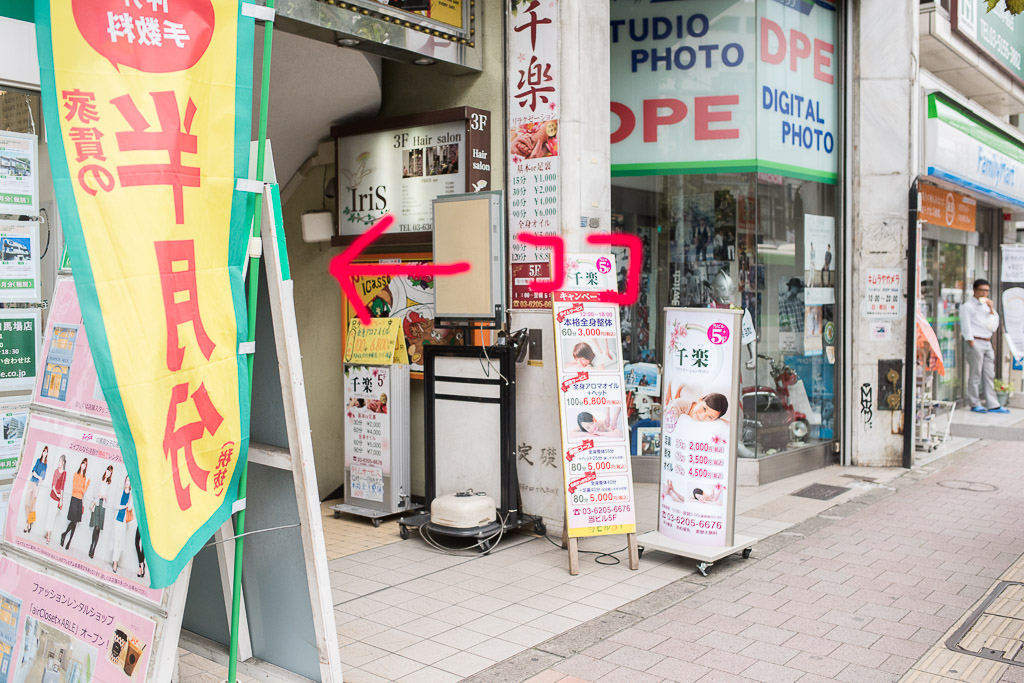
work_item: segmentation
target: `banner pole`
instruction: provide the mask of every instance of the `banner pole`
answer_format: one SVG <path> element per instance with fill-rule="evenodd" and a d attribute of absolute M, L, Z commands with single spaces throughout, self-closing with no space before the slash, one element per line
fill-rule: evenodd
<path fill-rule="evenodd" d="M 236 535 L 235 548 L 230 642 L 228 683 L 237 683 L 238 640 L 245 523 L 245 507 L 237 513 L 235 531 Z M 264 41 L 261 74 L 261 86 L 257 152 L 256 181 L 264 180 L 265 153 L 269 97 L 269 88 L 272 42 L 274 23 L 271 19 L 264 23 Z M 255 342 L 255 333 L 260 257 L 251 255 L 249 263 L 248 302 L 248 327 L 247 342 Z M 260 238 L 264 195 L 262 192 L 256 200 L 258 204 L 254 212 L 252 237 Z M 238 500 L 245 501 L 247 486 L 247 461 L 240 476 L 238 490 Z M 254 353 L 249 353 L 247 359 L 250 400 L 252 395 Z M 274 0 L 267 0 L 266 7 L 274 9 Z"/>

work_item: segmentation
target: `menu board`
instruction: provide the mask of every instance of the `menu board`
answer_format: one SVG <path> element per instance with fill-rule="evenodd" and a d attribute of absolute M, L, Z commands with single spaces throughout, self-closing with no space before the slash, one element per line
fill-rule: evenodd
<path fill-rule="evenodd" d="M 619 340 L 619 306 L 601 302 L 601 291 L 616 291 L 614 257 L 600 254 L 567 255 L 566 278 L 576 290 L 553 293 L 553 311 L 556 333 L 556 365 L 558 378 L 568 533 L 570 537 L 635 533 L 635 505 L 630 468 L 629 430 L 626 411 L 625 388 Z"/>
<path fill-rule="evenodd" d="M 391 452 L 391 421 L 389 416 L 390 370 L 389 366 L 362 366 L 346 364 L 344 373 L 345 379 L 345 467 L 349 470 L 350 482 L 345 500 L 356 499 L 378 502 L 384 502 L 384 476 L 390 474 Z"/>
<path fill-rule="evenodd" d="M 659 532 L 668 538 L 688 544 L 725 547 L 733 544 L 733 513 L 735 502 L 735 481 L 737 430 L 743 419 L 738 393 L 741 309 L 688 309 L 666 308 L 663 370 L 663 418 L 662 427 Z"/>

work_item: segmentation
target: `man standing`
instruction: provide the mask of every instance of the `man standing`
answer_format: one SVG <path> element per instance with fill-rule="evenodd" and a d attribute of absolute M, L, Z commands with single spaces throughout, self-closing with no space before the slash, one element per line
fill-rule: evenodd
<path fill-rule="evenodd" d="M 961 332 L 967 344 L 966 352 L 970 373 L 967 390 L 967 397 L 973 412 L 1009 413 L 1007 409 L 1000 406 L 995 395 L 994 387 L 995 361 L 992 339 L 999 325 L 999 317 L 990 298 L 990 283 L 982 278 L 973 283 L 973 296 L 961 306 Z M 983 396 L 979 397 L 979 388 Z"/>

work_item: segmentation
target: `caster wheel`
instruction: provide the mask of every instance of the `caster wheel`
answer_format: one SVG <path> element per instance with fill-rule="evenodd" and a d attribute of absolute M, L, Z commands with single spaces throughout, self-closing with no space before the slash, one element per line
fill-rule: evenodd
<path fill-rule="evenodd" d="M 708 576 L 707 569 L 707 565 L 704 563 L 700 563 L 696 565 L 696 566 L 698 570 L 704 577 Z"/>
<path fill-rule="evenodd" d="M 489 553 L 489 552 L 493 547 L 493 543 L 489 540 L 483 540 L 478 543 L 481 553 L 481 554 L 485 555 Z"/>
<path fill-rule="evenodd" d="M 744 548 L 742 555 L 744 560 L 745 559 L 749 559 L 750 556 L 752 551 L 752 548 L 747 548 L 745 550 Z"/>
<path fill-rule="evenodd" d="M 410 533 L 407 527 L 403 525 L 400 525 L 399 535 L 402 540 L 408 540 Z"/>
<path fill-rule="evenodd" d="M 644 547 L 642 546 L 638 546 L 638 559 L 642 559 L 643 553 L 644 555 Z"/>
<path fill-rule="evenodd" d="M 378 518 L 373 518 L 372 523 L 375 528 L 379 528 L 382 521 Z"/>
<path fill-rule="evenodd" d="M 334 519 L 340 519 L 341 515 L 339 511 L 334 511 L 333 514 Z"/>
<path fill-rule="evenodd" d="M 546 535 L 546 527 L 542 520 L 537 520 L 534 525 L 534 529 L 536 534 L 541 535 Z"/>

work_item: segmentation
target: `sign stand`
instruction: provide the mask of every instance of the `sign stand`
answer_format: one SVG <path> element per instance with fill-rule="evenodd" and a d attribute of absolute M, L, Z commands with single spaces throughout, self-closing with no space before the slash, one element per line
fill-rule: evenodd
<path fill-rule="evenodd" d="M 562 458 L 566 503 L 563 545 L 568 551 L 570 575 L 579 574 L 579 537 L 626 534 L 630 569 L 639 569 L 639 550 L 636 536 L 635 505 L 630 467 L 630 453 L 620 336 L 618 304 L 602 301 L 602 294 L 617 290 L 614 256 L 598 254 L 566 255 L 566 280 L 570 289 L 553 292 L 553 311 L 556 334 L 556 375 L 559 386 L 559 405 L 562 441 Z"/>
<path fill-rule="evenodd" d="M 742 310 L 667 308 L 665 318 L 662 443 L 661 450 L 660 505 L 657 530 L 644 534 L 638 540 L 646 547 L 698 560 L 697 568 L 704 577 L 716 561 L 741 550 L 745 559 L 750 556 L 756 538 L 734 534 L 736 465 L 739 434 L 743 418 L 739 387 Z"/>

